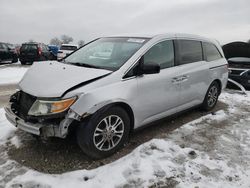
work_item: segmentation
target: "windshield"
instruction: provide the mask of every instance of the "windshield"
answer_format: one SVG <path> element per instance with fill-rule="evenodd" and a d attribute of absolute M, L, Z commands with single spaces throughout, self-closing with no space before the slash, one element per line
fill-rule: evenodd
<path fill-rule="evenodd" d="M 89 67 L 106 69 L 114 71 L 118 69 L 148 40 L 144 38 L 101 38 L 83 47 L 64 59 L 64 62 L 67 63 L 75 64 L 79 66 L 85 66 Z"/>

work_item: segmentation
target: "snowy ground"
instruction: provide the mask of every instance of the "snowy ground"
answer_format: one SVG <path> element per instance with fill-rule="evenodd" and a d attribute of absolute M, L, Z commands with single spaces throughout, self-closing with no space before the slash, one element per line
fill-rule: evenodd
<path fill-rule="evenodd" d="M 61 188 L 72 187 L 176 187 L 194 188 L 213 187 L 233 188 L 237 187 L 250 188 L 250 112 L 249 108 L 250 104 L 250 93 L 246 96 L 234 93 L 225 92 L 220 96 L 220 101 L 227 104 L 226 108 L 215 113 L 207 115 L 186 124 L 172 132 L 166 135 L 164 139 L 154 139 L 138 147 L 128 155 L 114 162 L 92 170 L 83 170 L 74 171 L 62 174 L 46 174 L 38 172 L 23 166 L 14 161 L 10 160 L 5 149 L 11 145 L 18 147 L 22 147 L 21 139 L 17 135 L 14 128 L 6 121 L 2 108 L 0 113 L 0 187 L 38 187 L 42 188 L 59 187 Z"/>
<path fill-rule="evenodd" d="M 22 65 L 17 64 L 15 64 L 11 66 L 9 65 L 0 65 L 0 85 L 16 83 L 18 83 L 21 79 L 25 73 L 28 69 L 28 66 L 24 66 L 20 67 Z"/>

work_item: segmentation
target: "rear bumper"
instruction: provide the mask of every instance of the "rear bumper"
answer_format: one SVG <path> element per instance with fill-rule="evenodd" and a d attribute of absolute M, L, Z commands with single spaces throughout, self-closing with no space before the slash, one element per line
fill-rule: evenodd
<path fill-rule="evenodd" d="M 25 62 L 29 62 L 40 61 L 41 59 L 41 58 L 37 56 L 38 57 L 31 57 L 19 56 L 19 60 Z"/>
<path fill-rule="evenodd" d="M 46 124 L 34 123 L 26 122 L 22 119 L 14 114 L 11 109 L 10 106 L 6 106 L 8 107 L 5 107 L 5 115 L 8 121 L 16 127 L 26 132 L 36 135 L 47 137 L 56 137 L 65 138 L 68 133 L 68 128 L 71 123 L 72 123 L 73 119 L 64 119 L 59 125 L 53 124 Z"/>

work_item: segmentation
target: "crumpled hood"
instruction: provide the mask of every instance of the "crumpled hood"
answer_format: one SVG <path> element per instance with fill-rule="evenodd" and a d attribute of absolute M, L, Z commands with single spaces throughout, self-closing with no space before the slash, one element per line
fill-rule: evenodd
<path fill-rule="evenodd" d="M 90 68 L 82 67 L 68 64 L 60 63 L 56 61 L 50 61 L 48 62 L 38 62 L 34 63 L 31 67 L 26 73 L 22 79 L 19 84 L 20 89 L 29 94 L 34 96 L 41 97 L 61 97 L 64 92 L 73 87 L 77 85 L 88 81 L 105 75 L 111 73 L 111 71 L 107 70 Z"/>

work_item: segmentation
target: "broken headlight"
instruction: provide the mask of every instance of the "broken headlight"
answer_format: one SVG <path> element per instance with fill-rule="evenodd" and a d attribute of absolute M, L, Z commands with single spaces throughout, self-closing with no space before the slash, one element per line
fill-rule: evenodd
<path fill-rule="evenodd" d="M 30 109 L 28 113 L 28 115 L 38 116 L 42 115 L 46 115 L 55 114 L 66 111 L 72 104 L 76 101 L 77 97 L 73 97 L 71 98 L 54 101 L 36 100 Z"/>

